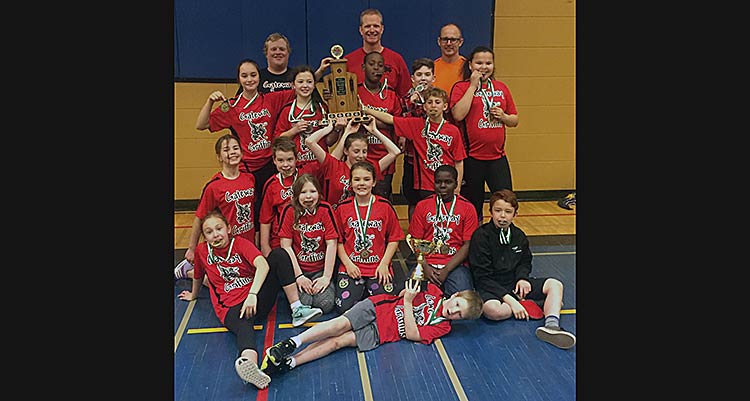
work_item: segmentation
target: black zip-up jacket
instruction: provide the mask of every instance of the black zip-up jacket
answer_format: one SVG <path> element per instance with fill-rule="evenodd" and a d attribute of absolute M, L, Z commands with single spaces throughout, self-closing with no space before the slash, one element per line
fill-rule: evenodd
<path fill-rule="evenodd" d="M 473 278 L 475 288 L 485 301 L 488 294 L 498 298 L 502 302 L 503 295 L 513 292 L 516 282 L 520 279 L 529 279 L 532 267 L 532 254 L 530 250 L 528 238 L 522 230 L 511 223 L 511 234 L 510 245 L 501 244 L 499 238 L 500 230 L 491 220 L 476 229 L 471 238 L 469 253 L 469 263 Z"/>

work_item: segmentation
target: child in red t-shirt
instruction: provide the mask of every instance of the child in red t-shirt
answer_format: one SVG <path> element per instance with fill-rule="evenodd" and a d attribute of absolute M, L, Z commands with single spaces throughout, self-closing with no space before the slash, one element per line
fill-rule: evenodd
<path fill-rule="evenodd" d="M 462 137 L 458 128 L 443 117 L 448 105 L 448 97 L 444 90 L 434 87 L 426 90 L 424 94 L 426 100 L 423 106 L 427 114 L 427 118 L 395 116 L 366 106 L 366 113 L 385 123 L 394 125 L 396 135 L 411 140 L 415 151 L 414 174 L 413 184 L 420 201 L 433 193 L 434 185 L 434 171 L 440 166 L 446 164 L 455 166 L 458 172 L 458 185 L 456 189 L 456 194 L 460 193 L 463 176 L 463 161 L 466 157 Z"/>
<path fill-rule="evenodd" d="M 279 227 L 280 246 L 286 251 L 292 264 L 300 296 L 300 300 L 303 304 L 321 308 L 325 314 L 334 309 L 335 290 L 333 284 L 333 279 L 339 234 L 336 225 L 334 212 L 330 204 L 321 200 L 320 182 L 312 174 L 302 174 L 295 181 L 292 187 L 292 199 L 282 212 Z"/>
<path fill-rule="evenodd" d="M 196 299 L 205 276 L 211 285 L 210 297 L 216 316 L 229 331 L 236 335 L 238 354 L 235 364 L 236 371 L 242 380 L 253 384 L 259 388 L 266 388 L 271 379 L 258 369 L 254 323 L 264 321 L 276 301 L 279 288 L 283 288 L 292 309 L 294 327 L 298 327 L 311 318 L 323 314 L 320 309 L 300 304 L 292 270 L 267 261 L 252 242 L 240 236 L 235 237 L 231 235 L 231 226 L 219 210 L 215 209 L 208 212 L 199 224 L 205 241 L 196 246 L 194 276 L 192 283 L 192 291 L 184 290 L 177 297 L 183 301 L 192 301 Z"/>
<path fill-rule="evenodd" d="M 299 174 L 310 172 L 309 165 L 298 168 L 297 161 L 296 145 L 290 137 L 276 137 L 273 144 L 273 160 L 278 172 L 267 180 L 263 188 L 263 198 L 260 210 L 260 250 L 267 258 L 272 249 L 281 246 L 278 235 L 279 227 L 279 220 L 284 207 L 289 204 L 292 197 L 292 187 Z"/>
<path fill-rule="evenodd" d="M 357 347 L 358 351 L 363 352 L 376 348 L 381 344 L 398 341 L 405 339 L 429 345 L 436 339 L 450 332 L 452 320 L 477 319 L 481 314 L 482 299 L 472 290 L 465 290 L 445 298 L 442 291 L 432 283 L 427 284 L 426 291 L 418 292 L 420 283 L 408 279 L 398 296 L 384 294 L 376 295 L 360 301 L 342 315 L 327 321 L 321 322 L 297 335 L 279 342 L 266 350 L 261 367 L 266 374 L 272 374 L 290 369 L 325 356 L 342 347 Z M 304 344 L 310 345 L 292 357 L 293 352 Z"/>
<path fill-rule="evenodd" d="M 404 234 L 393 206 L 387 199 L 372 193 L 375 184 L 375 168 L 367 161 L 354 163 L 350 173 L 351 179 L 350 183 L 354 196 L 346 199 L 336 210 L 337 224 L 340 236 L 338 247 L 338 256 L 341 263 L 337 276 L 336 301 L 337 312 L 341 314 L 362 299 L 375 294 L 396 294 L 401 290 L 392 284 L 393 273 L 392 259 Z"/>

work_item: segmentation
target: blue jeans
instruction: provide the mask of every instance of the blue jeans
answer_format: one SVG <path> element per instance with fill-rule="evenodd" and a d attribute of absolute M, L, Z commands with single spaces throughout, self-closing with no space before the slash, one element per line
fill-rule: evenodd
<path fill-rule="evenodd" d="M 444 280 L 441 287 L 445 297 L 449 297 L 456 292 L 464 290 L 474 290 L 473 281 L 471 272 L 469 268 L 465 263 L 462 263 L 452 270 Z M 415 266 L 410 266 L 409 277 Z"/>

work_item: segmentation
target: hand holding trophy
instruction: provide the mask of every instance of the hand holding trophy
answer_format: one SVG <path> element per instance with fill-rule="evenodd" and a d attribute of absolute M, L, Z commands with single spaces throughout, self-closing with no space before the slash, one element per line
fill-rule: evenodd
<path fill-rule="evenodd" d="M 411 234 L 407 234 L 406 241 L 410 248 L 416 255 L 416 260 L 417 262 L 413 271 L 410 276 L 409 280 L 412 280 L 420 284 L 420 291 L 425 291 L 427 278 L 426 280 L 424 273 L 426 264 L 425 256 L 436 252 L 440 254 L 442 242 L 427 241 L 427 240 L 413 238 Z"/>
<path fill-rule="evenodd" d="M 335 58 L 330 63 L 331 74 L 324 76 L 321 81 L 316 84 L 316 88 L 321 95 L 326 94 L 324 97 L 328 107 L 328 115 L 324 116 L 327 123 L 331 123 L 338 117 L 343 117 L 367 124 L 372 117 L 366 115 L 362 112 L 361 107 L 357 93 L 357 87 L 358 83 L 356 74 L 347 71 L 346 61 L 348 60 L 342 57 L 345 51 L 341 45 L 336 44 L 331 47 L 331 55 Z"/>

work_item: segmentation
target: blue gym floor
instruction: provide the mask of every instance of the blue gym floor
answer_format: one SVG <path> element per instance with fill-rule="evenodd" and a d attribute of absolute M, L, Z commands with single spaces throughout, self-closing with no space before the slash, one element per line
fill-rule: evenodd
<path fill-rule="evenodd" d="M 542 320 L 493 322 L 485 319 L 454 322 L 452 332 L 430 345 L 418 344 L 407 340 L 385 344 L 371 351 L 360 353 L 354 348 L 346 348 L 280 375 L 274 375 L 268 389 L 260 390 L 250 384 L 245 385 L 235 372 L 234 363 L 237 353 L 234 336 L 223 328 L 213 313 L 207 288 L 202 289 L 199 299 L 190 303 L 178 299 L 177 294 L 191 285 L 190 280 L 179 280 L 174 287 L 174 321 L 175 341 L 174 364 L 174 401 L 222 401 L 245 400 L 274 401 L 371 401 L 411 400 L 450 401 L 572 401 L 576 399 L 576 346 L 568 350 L 559 349 L 537 339 L 533 332 Z M 554 276 L 565 284 L 561 324 L 564 329 L 576 334 L 576 256 L 575 235 L 530 237 L 533 260 L 533 276 Z M 256 325 L 258 350 L 262 350 L 276 342 L 299 333 L 312 323 L 299 328 L 292 328 L 289 305 L 281 291 L 275 308 L 261 327 Z M 403 260 L 409 249 L 403 242 L 394 259 L 395 274 L 403 279 L 407 274 Z M 183 250 L 175 249 L 175 264 L 182 259 Z M 314 320 L 321 321 L 336 316 L 331 312 Z"/>

